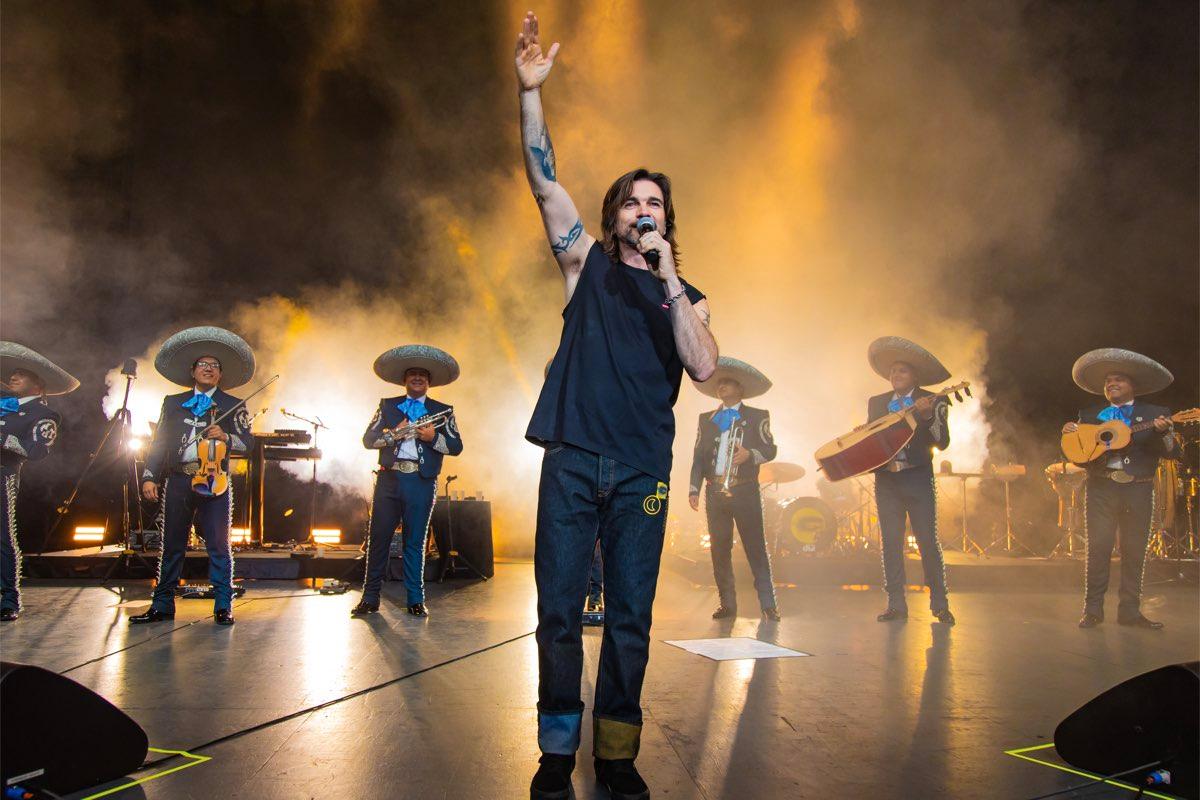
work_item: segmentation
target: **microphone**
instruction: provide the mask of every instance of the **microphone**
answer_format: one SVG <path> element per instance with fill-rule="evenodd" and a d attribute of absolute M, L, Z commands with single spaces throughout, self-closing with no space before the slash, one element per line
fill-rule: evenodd
<path fill-rule="evenodd" d="M 128 358 L 124 361 L 121 373 L 122 375 L 127 376 L 136 377 L 137 371 L 137 366 L 136 359 L 132 358 Z"/>
<path fill-rule="evenodd" d="M 637 232 L 641 235 L 657 230 L 657 225 L 652 217 L 647 215 L 639 217 L 636 222 Z M 652 250 L 643 254 L 645 259 L 652 269 L 657 270 L 659 263 L 660 253 L 656 250 Z"/>

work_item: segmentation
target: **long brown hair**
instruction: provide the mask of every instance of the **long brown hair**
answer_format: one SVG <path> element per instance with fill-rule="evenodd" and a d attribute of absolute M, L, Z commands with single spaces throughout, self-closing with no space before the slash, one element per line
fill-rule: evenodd
<path fill-rule="evenodd" d="M 637 181 L 646 180 L 654 182 L 662 190 L 665 216 L 665 231 L 662 236 L 670 243 L 677 269 L 681 263 L 681 252 L 676 238 L 675 212 L 673 203 L 670 179 L 664 173 L 652 172 L 644 168 L 638 168 L 619 177 L 610 187 L 605 195 L 602 206 L 602 248 L 611 259 L 619 259 L 617 220 L 619 209 L 632 194 L 634 185 Z"/>

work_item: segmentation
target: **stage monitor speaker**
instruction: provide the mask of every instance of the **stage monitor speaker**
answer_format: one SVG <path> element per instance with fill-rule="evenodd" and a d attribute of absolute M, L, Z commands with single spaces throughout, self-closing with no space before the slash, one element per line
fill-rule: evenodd
<path fill-rule="evenodd" d="M 148 751 L 148 736 L 133 719 L 91 690 L 67 678 L 39 667 L 9 662 L 0 662 L 0 775 L 6 788 L 12 784 L 49 790 L 56 794 L 68 794 L 122 777 L 139 769 L 144 762 Z"/>
<path fill-rule="evenodd" d="M 454 548 L 472 565 L 488 578 L 494 577 L 491 504 L 488 500 L 455 500 L 447 501 L 439 497 L 432 514 L 431 527 L 439 552 L 444 557 L 446 550 L 446 535 L 448 519 L 452 524 Z M 440 572 L 440 560 L 427 564 L 426 579 L 435 578 Z"/>
<path fill-rule="evenodd" d="M 1162 791 L 1185 798 L 1197 798 L 1197 780 L 1200 750 L 1200 661 L 1164 667 L 1132 678 L 1106 691 L 1065 718 L 1056 729 L 1054 739 L 1057 752 L 1068 763 L 1096 774 L 1111 775 L 1157 761 L 1171 773 L 1171 784 Z"/>

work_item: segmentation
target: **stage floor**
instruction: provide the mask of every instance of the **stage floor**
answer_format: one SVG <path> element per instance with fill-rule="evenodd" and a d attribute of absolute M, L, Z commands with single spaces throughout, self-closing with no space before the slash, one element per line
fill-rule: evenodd
<path fill-rule="evenodd" d="M 1081 783 L 1081 778 L 1004 753 L 1047 743 L 1061 718 L 1104 689 L 1145 670 L 1199 657 L 1198 596 L 1196 585 L 1160 585 L 1149 588 L 1144 611 L 1168 625 L 1161 633 L 1116 626 L 1114 591 L 1107 624 L 1085 632 L 1075 627 L 1081 600 L 1078 592 L 981 591 L 952 594 L 956 628 L 932 623 L 922 595 L 911 595 L 908 624 L 877 624 L 883 593 L 825 586 L 780 589 L 781 624 L 747 617 L 723 624 L 710 620 L 716 592 L 668 570 L 661 576 L 644 697 L 645 727 L 639 765 L 656 798 L 1022 798 Z M 180 600 L 175 622 L 130 628 L 125 619 L 147 607 L 150 584 L 139 580 L 108 590 L 93 583 L 26 582 L 21 620 L 0 627 L 2 658 L 63 672 L 126 710 L 147 730 L 152 748 L 188 751 L 210 759 L 108 796 L 115 798 L 525 798 L 538 753 L 535 736 L 537 673 L 532 565 L 502 563 L 489 583 L 458 581 L 429 587 L 431 617 L 420 621 L 405 614 L 402 587 L 389 582 L 382 613 L 360 620 L 347 615 L 357 595 L 321 596 L 299 582 L 253 581 L 236 605 L 237 626 L 225 629 L 211 623 L 211 601 Z M 748 636 L 809 653 L 812 657 L 715 662 L 665 643 L 669 640 Z M 574 787 L 579 798 L 605 797 L 593 782 L 589 713 Z M 590 710 L 601 631 L 585 628 L 584 698 Z M 209 747 L 215 739 L 387 682 L 380 688 Z M 1133 798 L 1131 791 L 1100 786 L 1070 796 Z M 131 777 L 146 778 L 190 761 L 178 758 Z M 740 585 L 742 614 L 756 611 L 750 586 Z"/>

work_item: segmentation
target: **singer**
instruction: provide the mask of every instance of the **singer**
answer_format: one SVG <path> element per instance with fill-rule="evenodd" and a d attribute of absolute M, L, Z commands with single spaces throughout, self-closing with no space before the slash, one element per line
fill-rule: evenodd
<path fill-rule="evenodd" d="M 254 446 L 246 407 L 224 390 L 244 385 L 252 378 L 256 362 L 251 348 L 239 335 L 221 328 L 204 326 L 186 329 L 166 339 L 155 359 L 155 368 L 173 383 L 188 387 L 187 391 L 165 397 L 143 473 L 142 494 L 147 501 L 161 501 L 160 519 L 163 538 L 158 577 L 149 611 L 129 618 L 130 624 L 146 624 L 175 618 L 175 588 L 182 574 L 188 536 L 193 525 L 204 540 L 209 559 L 210 580 L 215 594 L 214 619 L 218 625 L 234 625 L 232 610 L 234 564 L 229 540 L 233 503 L 232 486 L 222 493 L 206 496 L 192 490 L 192 477 L 197 473 L 200 457 L 198 448 L 204 440 L 218 439 L 227 443 L 228 452 L 247 453 Z M 224 426 L 213 422 L 218 415 L 233 410 Z M 222 468 L 228 471 L 228 454 Z"/>
<path fill-rule="evenodd" d="M 582 661 L 581 614 L 594 547 L 599 537 L 604 566 L 606 614 L 593 715 L 593 752 L 597 779 L 616 798 L 648 798 L 648 790 L 634 764 L 639 748 L 642 720 L 640 696 L 648 658 L 651 615 L 663 544 L 675 424 L 673 409 L 684 370 L 700 382 L 714 374 L 718 354 L 705 295 L 679 278 L 675 215 L 668 177 L 639 168 L 617 179 L 603 198 L 600 242 L 586 232 L 575 205 L 558 180 L 556 159 L 542 110 L 540 90 L 553 65 L 560 45 L 541 50 L 537 17 L 530 12 L 517 39 L 515 61 L 519 90 L 525 170 L 566 288 L 562 336 L 525 436 L 543 449 L 535 543 L 539 668 L 538 737 L 542 755 L 531 785 L 531 798 L 566 798 L 570 794 L 584 706 L 580 696 Z"/>
<path fill-rule="evenodd" d="M 445 351 L 425 345 L 404 345 L 382 353 L 373 366 L 380 379 L 405 386 L 406 395 L 381 399 L 380 406 L 363 436 L 364 447 L 379 450 L 379 463 L 370 516 L 364 584 L 360 602 L 350 611 L 353 617 L 377 612 L 392 539 L 399 523 L 403 531 L 403 576 L 406 589 L 408 613 L 418 617 L 428 616 L 424 593 L 424 567 L 428 531 L 437 493 L 437 480 L 445 455 L 456 456 L 464 450 L 452 407 L 427 397 L 429 387 L 447 385 L 459 377 L 460 370 L 457 361 Z"/>

